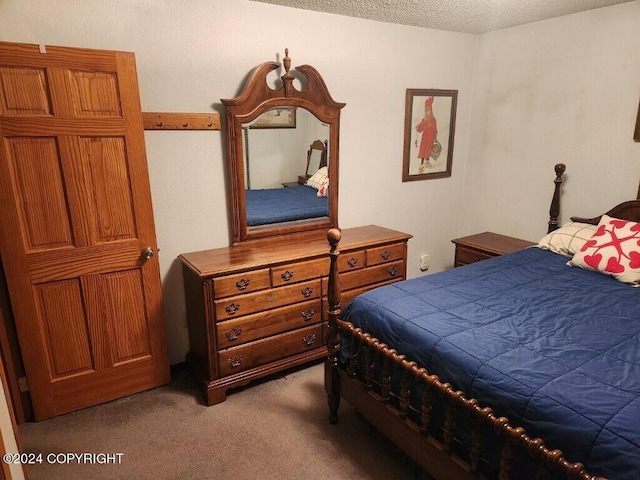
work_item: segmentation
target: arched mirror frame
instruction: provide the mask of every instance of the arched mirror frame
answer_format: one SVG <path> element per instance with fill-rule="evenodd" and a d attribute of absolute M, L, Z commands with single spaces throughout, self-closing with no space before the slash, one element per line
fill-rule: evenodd
<path fill-rule="evenodd" d="M 338 227 L 338 182 L 340 111 L 346 105 L 333 100 L 321 76 L 315 68 L 309 65 L 301 65 L 290 71 L 290 61 L 287 48 L 284 57 L 283 62 L 285 72 L 276 88 L 271 88 L 268 84 L 268 74 L 282 66 L 276 62 L 265 62 L 254 69 L 240 95 L 232 99 L 221 99 L 226 111 L 227 131 L 227 156 L 233 243 L 286 234 Z M 308 110 L 320 121 L 329 126 L 328 158 L 329 178 L 330 179 L 328 197 L 329 208 L 328 217 L 295 221 L 254 228 L 247 227 L 243 138 L 242 125 L 251 122 L 265 112 L 278 107 L 296 107 Z M 299 91 L 292 82 L 298 77 L 303 87 Z"/>

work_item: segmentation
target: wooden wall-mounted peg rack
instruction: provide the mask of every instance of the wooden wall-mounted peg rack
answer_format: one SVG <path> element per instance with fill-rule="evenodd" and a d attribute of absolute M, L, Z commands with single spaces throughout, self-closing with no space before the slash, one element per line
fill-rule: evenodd
<path fill-rule="evenodd" d="M 142 112 L 144 129 L 147 130 L 221 130 L 220 115 L 217 113 L 180 113 L 158 112 Z"/>

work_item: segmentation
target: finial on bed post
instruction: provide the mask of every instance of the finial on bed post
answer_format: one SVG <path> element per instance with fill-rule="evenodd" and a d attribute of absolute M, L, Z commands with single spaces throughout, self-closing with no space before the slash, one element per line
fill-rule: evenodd
<path fill-rule="evenodd" d="M 340 313 L 340 293 L 338 261 L 339 254 L 338 245 L 341 238 L 341 232 L 338 228 L 333 228 L 328 231 L 327 236 L 330 246 L 330 250 L 329 254 L 330 260 L 329 285 L 331 287 L 328 292 L 329 313 L 329 320 L 337 320 Z"/>
<path fill-rule="evenodd" d="M 330 250 L 329 254 L 330 262 L 328 300 L 328 324 L 327 347 L 328 354 L 325 365 L 325 385 L 330 413 L 328 418 L 333 425 L 338 422 L 338 409 L 340 401 L 340 392 L 338 366 L 338 356 L 340 348 L 340 333 L 337 322 L 341 312 L 339 276 L 338 260 L 339 254 L 338 245 L 341 238 L 341 230 L 334 228 L 328 231 L 327 236 L 330 246 Z"/>
<path fill-rule="evenodd" d="M 562 162 L 555 165 L 556 177 L 554 181 L 555 185 L 554 192 L 549 212 L 548 233 L 552 232 L 558 228 L 558 221 L 560 210 L 560 187 L 563 182 L 562 177 L 565 171 L 566 167 Z"/>

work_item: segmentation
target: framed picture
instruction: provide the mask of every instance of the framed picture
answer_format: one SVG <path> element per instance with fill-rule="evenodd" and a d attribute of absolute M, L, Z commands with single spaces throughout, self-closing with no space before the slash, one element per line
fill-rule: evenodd
<path fill-rule="evenodd" d="M 406 89 L 403 171 L 402 182 L 447 177 L 451 176 L 452 168 L 457 98 L 458 90 L 424 89 Z"/>
<path fill-rule="evenodd" d="M 634 141 L 639 142 L 640 142 L 640 106 L 639 104 L 634 134 Z M 640 198 L 640 190 L 639 193 L 639 197 L 637 198 Z"/>
<path fill-rule="evenodd" d="M 281 107 L 269 110 L 260 115 L 250 127 L 251 128 L 296 128 L 296 107 Z"/>

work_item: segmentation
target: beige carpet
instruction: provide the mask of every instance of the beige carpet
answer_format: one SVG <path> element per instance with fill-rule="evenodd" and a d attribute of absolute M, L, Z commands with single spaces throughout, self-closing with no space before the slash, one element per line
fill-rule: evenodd
<path fill-rule="evenodd" d="M 203 394 L 186 371 L 176 372 L 170 385 L 41 422 L 20 425 L 20 436 L 25 452 L 43 453 L 43 464 L 25 467 L 29 480 L 78 479 L 309 479 L 342 479 L 401 480 L 422 477 L 399 452 L 377 433 L 346 403 L 342 401 L 339 425 L 330 425 L 323 383 L 323 364 L 317 364 L 231 392 L 225 402 L 211 407 L 203 406 Z M 47 453 L 122 453 L 120 464 L 47 464 Z"/>

